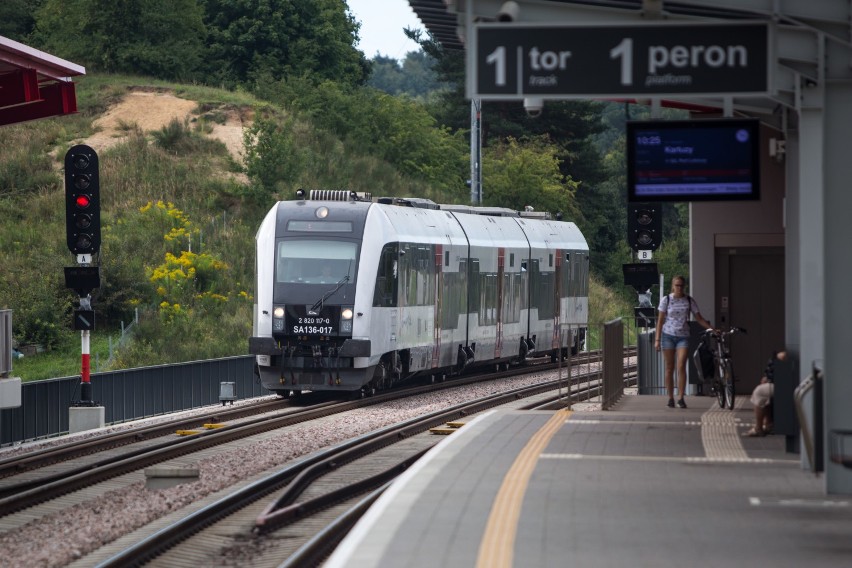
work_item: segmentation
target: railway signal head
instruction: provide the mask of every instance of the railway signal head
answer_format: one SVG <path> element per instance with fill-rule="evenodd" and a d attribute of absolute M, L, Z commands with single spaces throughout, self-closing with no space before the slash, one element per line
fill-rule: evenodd
<path fill-rule="evenodd" d="M 658 249 L 662 241 L 662 214 L 661 205 L 657 203 L 628 203 L 628 244 L 634 251 L 645 250 L 653 251 Z"/>
<path fill-rule="evenodd" d="M 84 145 L 73 146 L 66 154 L 65 159 L 66 230 L 66 239 L 69 250 L 77 255 L 98 253 L 101 240 L 98 159 L 97 155 L 91 147 Z"/>

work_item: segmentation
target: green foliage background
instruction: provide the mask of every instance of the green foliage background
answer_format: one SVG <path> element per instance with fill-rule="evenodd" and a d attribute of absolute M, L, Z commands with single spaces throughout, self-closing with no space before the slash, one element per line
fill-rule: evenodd
<path fill-rule="evenodd" d="M 99 323 L 92 349 L 107 349 L 102 340 L 140 314 L 130 341 L 99 358 L 113 368 L 166 363 L 245 353 L 252 317 L 254 231 L 275 200 L 289 199 L 297 188 L 343 188 L 378 195 L 427 197 L 437 202 L 468 203 L 470 102 L 462 97 L 464 62 L 459 52 L 446 52 L 429 37 L 415 36 L 422 48 L 399 62 L 380 57 L 371 61 L 355 48 L 359 26 L 339 0 L 86 0 L 8 0 L 0 5 L 0 34 L 86 66 L 88 75 L 76 80 L 79 114 L 0 128 L 0 211 L 8 222 L 0 226 L 0 306 L 14 309 L 14 335 L 19 344 L 40 343 L 48 353 L 16 362 L 16 373 L 28 379 L 77 374 L 79 362 L 79 335 L 68 328 L 76 297 L 63 286 L 62 267 L 73 263 L 64 241 L 62 162 L 66 150 L 95 132 L 94 121 L 132 89 L 165 90 L 198 103 L 189 122 L 176 121 L 148 134 L 129 124 L 123 142 L 100 153 L 103 237 L 100 258 L 102 282 L 93 299 Z M 540 120 L 529 119 L 518 102 L 483 104 L 483 186 L 486 205 L 560 212 L 580 225 L 590 245 L 593 271 L 591 320 L 603 321 L 631 313 L 636 294 L 621 284 L 621 263 L 631 261 L 625 240 L 624 151 L 623 124 L 631 109 L 615 104 L 579 101 L 547 104 Z M 664 273 L 686 272 L 688 257 L 685 207 L 677 204 L 666 208 L 666 241 L 656 257 Z M 243 158 L 233 159 L 221 143 L 208 137 L 212 125 L 234 110 L 254 120 L 245 133 Z"/>

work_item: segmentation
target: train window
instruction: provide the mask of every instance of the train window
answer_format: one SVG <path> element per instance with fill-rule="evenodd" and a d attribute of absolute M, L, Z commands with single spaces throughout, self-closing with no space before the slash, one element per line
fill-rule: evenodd
<path fill-rule="evenodd" d="M 584 273 L 588 270 L 584 268 L 585 261 L 584 260 L 584 255 L 575 252 L 572 268 L 572 295 L 577 296 L 582 296 L 587 295 L 587 289 L 584 283 Z M 587 261 L 587 255 L 585 258 Z"/>
<path fill-rule="evenodd" d="M 503 309 L 502 318 L 503 323 L 516 323 L 520 321 L 521 302 L 522 294 L 522 279 L 520 273 L 504 273 Z"/>
<path fill-rule="evenodd" d="M 403 244 L 401 250 L 400 273 L 400 281 L 402 288 L 400 296 L 405 299 L 405 305 L 414 306 L 432 305 L 435 300 L 436 272 L 435 259 L 435 250 L 433 246 L 425 245 Z"/>
<path fill-rule="evenodd" d="M 467 297 L 467 284 L 468 280 L 467 276 L 468 264 L 466 259 L 459 261 L 459 265 L 458 272 L 445 271 L 442 275 L 443 287 L 440 305 L 442 326 L 443 329 L 457 329 L 459 326 L 459 315 L 466 313 L 465 309 Z"/>
<path fill-rule="evenodd" d="M 480 288 L 481 284 L 480 277 L 480 263 L 479 259 L 470 259 L 470 267 L 469 284 L 470 288 L 469 293 L 469 298 L 470 304 L 468 307 L 468 313 L 478 313 L 480 308 Z"/>
<path fill-rule="evenodd" d="M 554 256 L 551 252 L 549 255 L 549 262 L 548 266 L 553 268 L 553 264 Z"/>
<path fill-rule="evenodd" d="M 375 288 L 373 306 L 376 307 L 393 307 L 397 306 L 397 293 L 399 248 L 398 243 L 385 244 L 382 250 L 380 256 Z"/>
<path fill-rule="evenodd" d="M 449 266 L 450 258 L 450 252 L 448 251 L 444 251 L 444 266 Z"/>
<path fill-rule="evenodd" d="M 277 242 L 276 283 L 336 283 L 348 275 L 351 283 L 355 281 L 358 250 L 357 243 L 345 241 L 325 240 L 301 240 L 284 239 Z"/>
<path fill-rule="evenodd" d="M 515 257 L 514 253 L 510 253 L 510 259 L 509 257 L 510 262 L 509 265 L 510 267 L 514 267 L 514 263 Z"/>
<path fill-rule="evenodd" d="M 572 266 L 570 262 L 570 254 L 566 253 L 566 261 L 562 264 L 560 277 L 561 297 L 568 297 L 573 296 L 571 280 Z"/>
<path fill-rule="evenodd" d="M 549 319 L 554 316 L 554 297 L 555 293 L 554 272 L 542 272 L 540 269 L 539 259 L 531 259 L 530 283 L 531 291 L 531 307 L 538 309 L 538 317 L 540 320 Z"/>

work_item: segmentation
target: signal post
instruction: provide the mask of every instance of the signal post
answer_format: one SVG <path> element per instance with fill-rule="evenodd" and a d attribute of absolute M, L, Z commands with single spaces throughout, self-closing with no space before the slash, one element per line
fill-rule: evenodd
<path fill-rule="evenodd" d="M 639 264 L 623 264 L 624 284 L 633 286 L 638 295 L 638 306 L 634 308 L 637 327 L 654 328 L 656 321 L 656 310 L 652 304 L 651 289 L 659 280 L 657 265 L 651 262 L 654 253 L 662 243 L 662 212 L 660 203 L 636 203 L 630 202 L 628 206 L 627 218 L 628 236 L 628 244 L 638 257 Z"/>
<path fill-rule="evenodd" d="M 103 427 L 105 423 L 105 408 L 93 400 L 90 372 L 90 336 L 95 324 L 95 314 L 91 302 L 91 292 L 100 286 L 99 266 L 93 262 L 98 255 L 101 240 L 100 219 L 100 202 L 98 156 L 90 146 L 78 145 L 70 148 L 65 157 L 66 239 L 69 250 L 76 258 L 77 266 L 65 267 L 66 287 L 74 290 L 79 295 L 79 308 L 73 311 L 73 328 L 81 332 L 81 371 L 80 400 L 73 402 L 69 412 L 69 431 L 73 433 Z"/>

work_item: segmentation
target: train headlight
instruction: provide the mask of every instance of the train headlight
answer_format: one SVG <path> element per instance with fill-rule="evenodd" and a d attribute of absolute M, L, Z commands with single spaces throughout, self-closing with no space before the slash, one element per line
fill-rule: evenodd
<path fill-rule="evenodd" d="M 315 212 L 316 217 L 320 219 L 324 219 L 328 216 L 329 212 L 328 208 L 324 206 L 318 208 Z"/>
<path fill-rule="evenodd" d="M 280 306 L 276 306 L 273 311 L 273 320 L 272 325 L 273 331 L 280 332 L 284 330 L 284 318 L 285 312 L 284 307 Z"/>
<path fill-rule="evenodd" d="M 349 307 L 344 307 L 341 311 L 341 316 L 340 329 L 341 333 L 347 334 L 351 334 L 353 329 L 353 309 Z"/>

